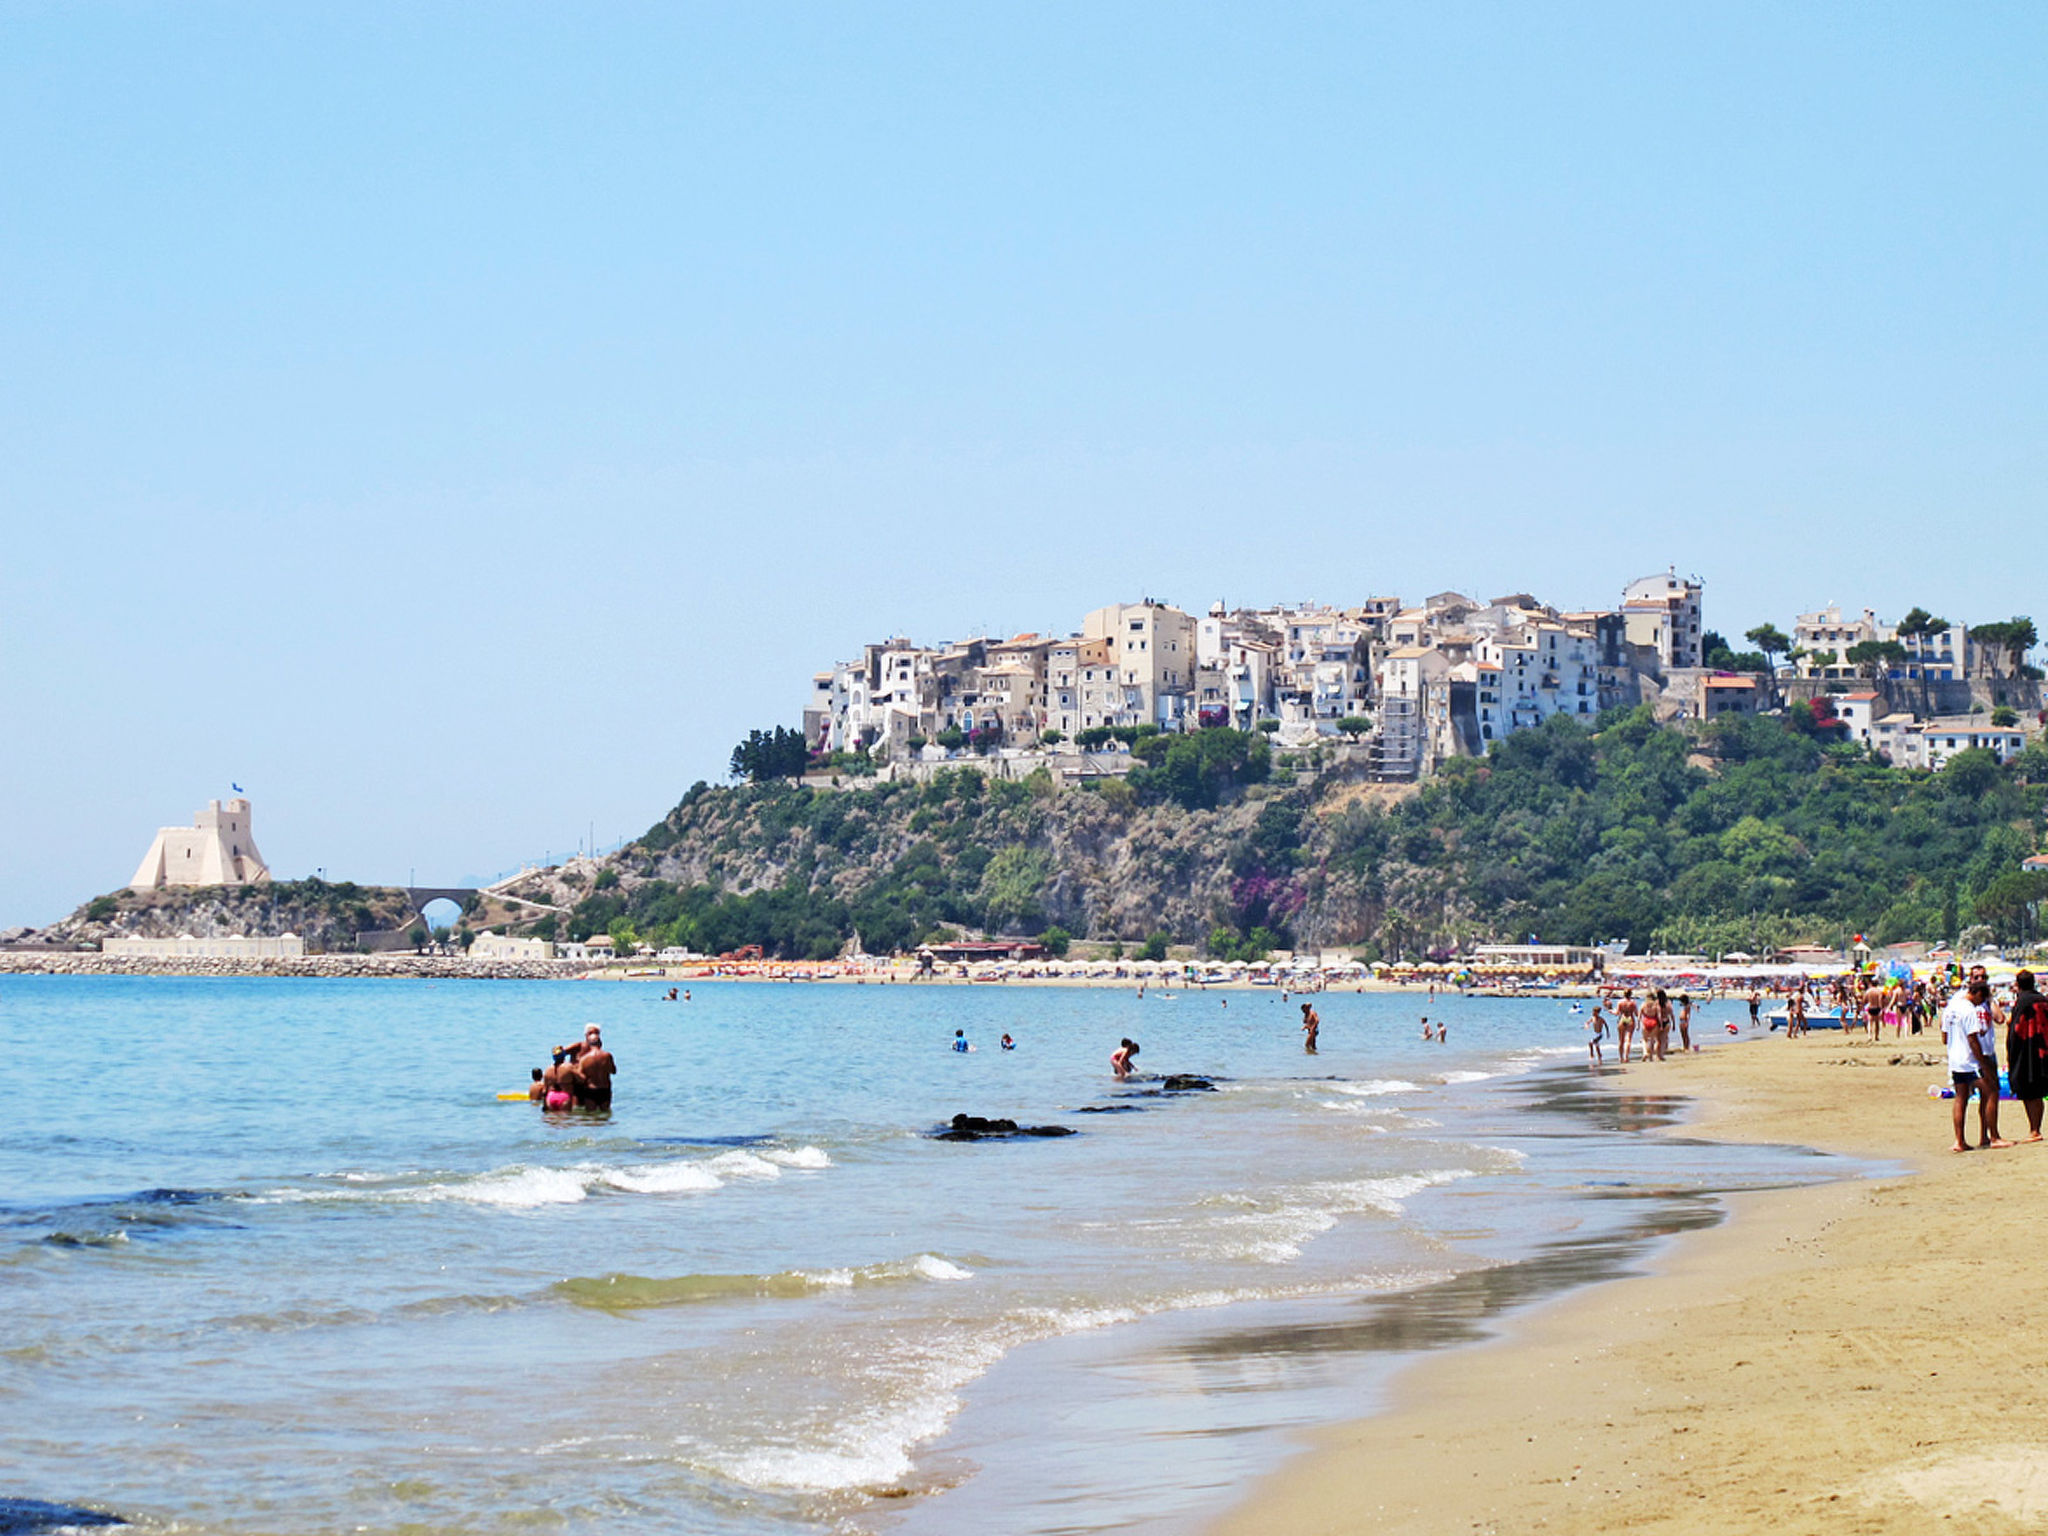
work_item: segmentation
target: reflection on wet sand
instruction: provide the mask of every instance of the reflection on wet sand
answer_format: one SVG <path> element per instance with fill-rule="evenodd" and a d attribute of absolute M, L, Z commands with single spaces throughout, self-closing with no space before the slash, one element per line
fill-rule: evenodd
<path fill-rule="evenodd" d="M 1221 1332 L 1176 1347 L 1168 1353 L 1187 1359 L 1241 1359 L 1277 1355 L 1418 1351 L 1473 1342 L 1487 1336 L 1486 1324 L 1508 1310 L 1590 1283 L 1634 1273 L 1633 1264 L 1658 1239 L 1714 1225 L 1723 1218 L 1715 1197 L 1726 1190 L 1628 1190 L 1601 1192 L 1610 1198 L 1647 1199 L 1653 1208 L 1614 1232 L 1552 1241 L 1526 1257 L 1401 1292 L 1363 1298 L 1355 1304 L 1358 1315 L 1321 1322 Z"/>

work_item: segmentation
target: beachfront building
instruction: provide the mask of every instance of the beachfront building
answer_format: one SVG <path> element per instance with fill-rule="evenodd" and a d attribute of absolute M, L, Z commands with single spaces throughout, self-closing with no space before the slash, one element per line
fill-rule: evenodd
<path fill-rule="evenodd" d="M 1629 584 L 1624 591 L 1621 611 L 1628 640 L 1655 654 L 1664 675 L 1675 669 L 1691 669 L 1703 666 L 1703 586 L 1697 578 L 1677 578 L 1674 566 L 1664 573 L 1643 577 Z"/>
<path fill-rule="evenodd" d="M 1606 959 L 1605 952 L 1591 947 L 1562 944 L 1531 943 L 1482 945 L 1473 946 L 1469 958 L 1477 965 L 1506 968 L 1562 967 L 1583 970 L 1601 969 Z"/>
<path fill-rule="evenodd" d="M 486 930 L 476 936 L 467 951 L 467 958 L 479 961 L 548 961 L 556 958 L 555 946 L 552 942 L 533 937 L 505 935 L 492 930 Z"/>
<path fill-rule="evenodd" d="M 172 938 L 139 938 L 115 937 L 102 940 L 101 951 L 103 955 L 132 959 L 180 958 L 205 959 L 278 959 L 302 957 L 305 953 L 304 940 L 296 934 L 287 933 L 279 936 L 255 936 L 233 935 L 210 937 L 183 935 Z"/>
<path fill-rule="evenodd" d="M 269 882 L 272 877 L 253 840 L 250 800 L 238 797 L 227 801 L 213 800 L 196 816 L 193 826 L 160 828 L 129 885 L 135 891 L 149 891 L 171 887 L 214 886 L 242 886 Z"/>

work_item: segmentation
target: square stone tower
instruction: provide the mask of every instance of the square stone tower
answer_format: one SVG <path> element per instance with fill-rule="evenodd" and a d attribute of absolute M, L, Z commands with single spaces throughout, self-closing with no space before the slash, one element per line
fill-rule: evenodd
<path fill-rule="evenodd" d="M 187 886 L 236 886 L 269 882 L 271 875 L 254 842 L 249 799 L 236 797 L 225 802 L 214 800 L 195 817 L 194 826 L 160 828 L 129 887 L 138 891 Z"/>

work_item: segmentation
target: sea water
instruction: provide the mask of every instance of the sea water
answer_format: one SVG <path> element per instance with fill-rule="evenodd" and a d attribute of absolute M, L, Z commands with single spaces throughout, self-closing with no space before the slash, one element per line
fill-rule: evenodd
<path fill-rule="evenodd" d="M 1711 1219 L 1710 1192 L 1820 1176 L 1789 1150 L 1708 1146 L 1667 1135 L 1684 1063 L 1637 1069 L 1624 1092 L 1588 1088 L 1583 1014 L 1562 1001 L 1321 993 L 1322 1051 L 1304 1054 L 1297 1006 L 1271 991 L 1063 989 L 1005 985 L 696 985 L 686 1003 L 644 984 L 13 977 L 0 984 L 0 1020 L 20 1062 L 0 1155 L 0 1493 L 185 1532 L 684 1531 L 736 1536 L 819 1530 L 1053 1532 L 1186 1526 L 1287 1452 L 1294 1426 L 1368 1409 L 1387 1361 L 1475 1336 L 1512 1304 L 1624 1269 L 1652 1236 Z M 609 1114 L 555 1114 L 497 1097 L 596 1021 L 620 1066 Z M 1069 1128 L 1073 1135 L 953 1143 L 931 1135 L 959 1112 Z M 1143 1045 L 1132 1081 L 1112 1081 L 1108 1054 L 1126 1034 Z M 1167 1091 L 1166 1074 L 1203 1074 L 1214 1090 Z M 1420 1040 L 1421 1013 L 1448 1021 L 1448 1044 Z M 1725 1008 L 1706 1010 L 1695 1034 L 1720 1040 Z"/>

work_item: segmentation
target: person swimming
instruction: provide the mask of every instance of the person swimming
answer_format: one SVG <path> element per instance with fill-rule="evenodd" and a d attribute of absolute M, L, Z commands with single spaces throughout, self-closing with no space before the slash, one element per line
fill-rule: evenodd
<path fill-rule="evenodd" d="M 961 1053 L 971 1052 L 974 1047 L 965 1039 L 964 1030 L 957 1030 L 951 1046 L 953 1051 Z"/>
<path fill-rule="evenodd" d="M 1001 1036 L 1001 1049 L 1004 1051 L 1013 1051 L 1017 1047 L 1010 1034 L 1006 1033 Z"/>

